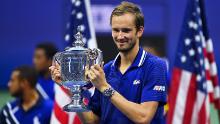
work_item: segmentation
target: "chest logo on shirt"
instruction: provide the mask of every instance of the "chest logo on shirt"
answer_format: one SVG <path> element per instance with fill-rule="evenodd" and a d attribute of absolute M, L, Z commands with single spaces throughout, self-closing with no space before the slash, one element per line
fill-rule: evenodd
<path fill-rule="evenodd" d="M 165 86 L 155 85 L 157 86 L 154 86 L 153 90 L 160 91 L 165 91 Z"/>
<path fill-rule="evenodd" d="M 137 85 L 140 84 L 140 80 L 134 80 L 133 83 L 133 85 Z"/>

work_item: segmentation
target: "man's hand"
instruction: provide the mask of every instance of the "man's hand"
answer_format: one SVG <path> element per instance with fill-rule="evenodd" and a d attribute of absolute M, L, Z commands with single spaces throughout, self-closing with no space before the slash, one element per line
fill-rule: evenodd
<path fill-rule="evenodd" d="M 85 68 L 86 72 L 85 74 L 96 88 L 101 92 L 109 87 L 110 87 L 106 80 L 104 71 L 102 67 L 103 66 L 101 66 L 97 64 L 94 65 L 90 67 L 92 68 L 88 69 L 88 67 Z"/>
<path fill-rule="evenodd" d="M 56 82 L 56 83 L 60 85 L 62 81 L 61 76 L 61 69 L 59 64 L 57 63 L 55 63 L 55 64 L 49 67 L 50 73 L 51 71 L 52 80 Z"/>

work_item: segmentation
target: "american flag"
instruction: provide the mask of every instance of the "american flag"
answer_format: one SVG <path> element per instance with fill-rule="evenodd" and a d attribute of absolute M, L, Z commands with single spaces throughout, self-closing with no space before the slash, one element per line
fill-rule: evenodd
<path fill-rule="evenodd" d="M 220 89 L 218 80 L 217 75 L 217 69 L 214 57 L 212 40 L 209 36 L 206 23 L 206 19 L 204 7 L 204 2 L 201 0 L 189 0 L 187 6 L 185 16 L 178 46 L 176 58 L 172 74 L 170 89 L 168 97 L 169 110 L 168 111 L 168 124 L 210 124 L 210 104 L 212 101 L 216 106 L 219 110 Z"/>
<path fill-rule="evenodd" d="M 80 26 L 81 28 L 82 33 L 84 37 L 83 41 L 86 43 L 85 47 L 94 48 L 98 47 L 97 46 L 95 35 L 94 27 L 93 27 L 91 11 L 90 4 L 90 0 L 71 0 L 71 10 L 69 22 L 67 23 L 66 30 L 66 34 L 64 38 L 67 45 L 68 46 L 70 47 L 75 40 L 74 36 L 77 32 L 77 27 Z M 70 112 L 68 113 L 62 110 L 62 107 L 69 103 L 71 101 L 70 97 L 65 90 L 65 89 L 57 85 L 55 87 L 55 98 L 54 107 L 51 118 L 51 124 L 80 124 L 79 118 L 78 118 L 74 112 Z"/>

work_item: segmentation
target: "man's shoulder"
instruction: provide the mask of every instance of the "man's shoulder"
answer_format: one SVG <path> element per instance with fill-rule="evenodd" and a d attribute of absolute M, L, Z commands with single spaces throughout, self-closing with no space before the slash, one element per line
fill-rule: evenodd
<path fill-rule="evenodd" d="M 0 123 L 3 124 L 10 123 L 12 119 L 11 114 L 12 112 L 18 110 L 18 106 L 17 108 L 18 104 L 18 100 L 16 99 L 13 100 L 8 102 L 0 109 Z M 13 121 L 14 123 L 14 120 Z"/>
<path fill-rule="evenodd" d="M 52 109 L 53 105 L 53 101 L 50 99 L 45 99 L 41 98 L 41 104 L 42 102 L 41 107 L 47 109 Z"/>
<path fill-rule="evenodd" d="M 146 58 L 144 62 L 144 66 L 146 67 L 149 66 L 147 67 L 161 66 L 166 66 L 166 64 L 165 60 L 164 60 L 161 58 L 157 56 L 153 55 L 152 54 L 148 52 L 146 56 Z"/>
<path fill-rule="evenodd" d="M 5 116 L 10 112 L 8 111 L 10 111 L 14 110 L 15 108 L 16 110 L 19 105 L 19 100 L 18 99 L 14 99 L 12 100 L 7 102 L 0 110 L 1 117 L 3 113 Z"/>
<path fill-rule="evenodd" d="M 113 60 L 110 61 L 104 65 L 104 71 L 107 72 L 111 69 L 113 62 Z"/>
<path fill-rule="evenodd" d="M 110 61 L 104 65 L 104 68 L 108 68 L 112 66 L 113 62 L 113 60 Z"/>
<path fill-rule="evenodd" d="M 7 102 L 3 108 L 5 108 L 8 107 L 6 108 L 12 109 L 19 105 L 20 103 L 20 99 L 16 99 L 18 98 L 14 99 L 10 101 Z"/>

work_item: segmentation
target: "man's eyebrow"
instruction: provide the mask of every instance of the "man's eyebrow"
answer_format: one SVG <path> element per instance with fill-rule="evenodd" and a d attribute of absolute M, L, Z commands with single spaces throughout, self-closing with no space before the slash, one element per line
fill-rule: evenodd
<path fill-rule="evenodd" d="M 126 27 L 124 28 L 111 28 L 115 30 L 117 29 L 118 30 L 132 30 L 132 28 L 130 27 Z"/>

